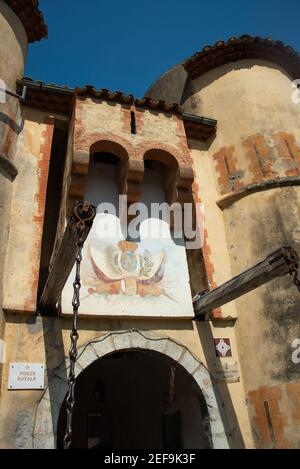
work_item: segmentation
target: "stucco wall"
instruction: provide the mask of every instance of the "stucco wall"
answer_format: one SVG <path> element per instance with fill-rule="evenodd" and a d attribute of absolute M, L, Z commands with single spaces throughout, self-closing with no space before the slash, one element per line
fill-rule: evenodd
<path fill-rule="evenodd" d="M 205 202 L 207 239 L 213 266 L 213 277 L 217 284 L 241 272 L 280 246 L 290 244 L 299 247 L 299 212 L 298 208 L 300 164 L 300 135 L 299 128 L 300 106 L 292 101 L 292 81 L 282 69 L 266 61 L 242 60 L 231 64 L 225 65 L 203 75 L 189 83 L 185 91 L 186 100 L 183 107 L 188 112 L 207 116 L 218 120 L 217 136 L 205 148 L 190 140 L 197 177 L 200 182 L 199 194 Z M 238 317 L 236 328 L 238 347 L 254 434 L 257 447 L 298 447 L 300 439 L 299 426 L 299 400 L 296 393 L 299 388 L 299 366 L 291 362 L 292 349 L 291 342 L 300 335 L 298 316 L 300 299 L 288 276 L 274 281 L 263 287 L 222 308 L 223 316 L 237 311 Z M 271 425 L 267 417 L 265 405 L 269 406 Z M 280 182 L 282 187 L 275 189 L 273 184 Z"/>
<path fill-rule="evenodd" d="M 55 116 L 50 116 L 45 113 L 24 107 L 24 128 L 19 137 L 16 154 L 16 159 L 19 169 L 19 174 L 13 186 L 10 221 L 11 225 L 9 237 L 6 247 L 5 275 L 3 304 L 6 311 L 14 311 L 34 313 L 37 307 L 37 290 L 39 277 L 40 255 L 43 228 L 49 166 Z"/>
<path fill-rule="evenodd" d="M 24 69 L 24 65 L 27 51 L 27 36 L 24 27 L 19 19 L 3 0 L 0 0 L 0 78 L 5 84 L 7 90 L 16 92 L 16 80 L 22 78 Z M 17 134 L 17 129 L 21 123 L 20 109 L 18 100 L 10 96 L 6 96 L 6 103 L 0 103 L 0 153 L 4 153 L 13 160 L 14 151 L 13 144 L 16 140 Z"/>
<path fill-rule="evenodd" d="M 6 103 L 0 103 L 0 156 L 4 159 L 0 163 L 0 218 L 1 222 L 0 227 L 0 382 L 1 380 L 1 364 L 4 358 L 5 347 L 3 342 L 4 326 L 4 319 L 2 307 L 3 293 L 3 280 L 4 266 L 9 227 L 9 219 L 12 189 L 12 182 L 10 173 L 7 170 L 7 160 L 14 161 L 16 141 L 17 137 L 21 130 L 23 121 L 18 100 L 10 96 L 6 96 Z M 0 1 L 0 86 L 12 91 L 16 91 L 16 80 L 22 77 L 27 47 L 27 37 L 23 25 L 19 19 L 3 0 Z M 4 93 L 0 91 L 2 99 L 4 97 Z"/>
<path fill-rule="evenodd" d="M 46 363 L 46 384 L 53 377 L 64 360 L 68 353 L 71 322 L 65 319 L 33 318 L 10 314 L 7 318 L 6 336 L 7 353 L 2 390 L 0 436 L 0 448 L 32 448 L 32 437 L 38 405 L 44 394 L 40 391 L 7 391 L 9 363 L 17 362 Z M 197 324 L 190 321 L 183 321 L 123 320 L 87 320 L 81 319 L 79 326 L 79 337 L 78 346 L 80 347 L 104 335 L 110 331 L 123 332 L 131 329 L 145 331 L 145 336 L 167 337 L 183 345 L 201 362 L 211 370 L 214 393 L 217 397 L 220 412 L 230 447 L 252 447 L 252 441 L 243 389 L 241 382 L 231 383 L 214 381 L 214 371 L 223 359 L 216 358 L 213 346 L 213 336 L 227 336 L 231 338 L 232 350 L 232 362 L 237 362 L 237 349 L 231 328 L 210 327 L 208 323 Z M 62 388 L 55 391 L 64 394 L 66 389 L 62 382 Z M 57 399 L 53 398 L 53 407 L 57 407 Z M 39 422 L 39 427 L 43 425 L 43 418 Z"/>

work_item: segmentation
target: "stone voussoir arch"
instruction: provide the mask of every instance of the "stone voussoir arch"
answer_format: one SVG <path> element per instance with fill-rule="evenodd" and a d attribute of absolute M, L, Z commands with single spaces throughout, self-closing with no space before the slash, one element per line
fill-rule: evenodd
<path fill-rule="evenodd" d="M 210 433 L 212 448 L 217 449 L 229 447 L 224 427 L 218 406 L 210 375 L 205 365 L 189 351 L 187 347 L 168 337 L 161 336 L 152 332 L 134 329 L 130 330 L 110 332 L 92 340 L 79 348 L 75 371 L 76 377 L 90 365 L 100 358 L 118 351 L 139 349 L 157 352 L 170 358 L 183 367 L 193 378 L 202 393 L 207 405 L 210 428 Z M 56 434 L 60 410 L 67 392 L 67 376 L 70 364 L 68 357 L 56 368 L 52 372 L 44 393 L 37 406 L 32 437 L 32 448 L 37 449 L 56 449 Z"/>

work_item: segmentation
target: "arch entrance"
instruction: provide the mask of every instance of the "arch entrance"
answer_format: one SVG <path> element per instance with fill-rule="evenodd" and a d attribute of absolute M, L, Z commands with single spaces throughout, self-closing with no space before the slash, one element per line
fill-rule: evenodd
<path fill-rule="evenodd" d="M 76 405 L 73 418 L 73 447 L 95 449 L 158 449 L 175 450 L 191 448 L 210 448 L 208 412 L 205 400 L 195 381 L 184 368 L 173 360 L 155 351 L 130 349 L 113 353 L 97 360 L 78 376 L 76 384 Z M 62 448 L 66 421 L 65 402 L 61 410 L 58 425 L 58 448 Z"/>
<path fill-rule="evenodd" d="M 94 339 L 79 348 L 75 371 L 77 383 L 76 409 L 74 431 L 74 445 L 81 447 L 128 448 L 193 448 L 228 448 L 228 443 L 210 375 L 203 363 L 196 358 L 185 346 L 171 339 L 149 331 L 134 330 L 111 332 Z M 58 368 L 49 371 L 49 383 L 37 407 L 32 435 L 32 448 L 48 449 L 61 447 L 65 423 L 65 411 L 64 402 L 67 391 L 67 378 L 70 360 L 65 359 Z"/>

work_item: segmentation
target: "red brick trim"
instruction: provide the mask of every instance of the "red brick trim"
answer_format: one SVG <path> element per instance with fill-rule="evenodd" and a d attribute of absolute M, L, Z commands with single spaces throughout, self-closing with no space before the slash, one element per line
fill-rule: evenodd
<path fill-rule="evenodd" d="M 264 178 L 272 178 L 276 177 L 277 173 L 272 169 L 272 161 L 269 148 L 266 143 L 265 136 L 257 134 L 249 137 L 244 141 L 242 143 L 246 150 L 246 155 L 250 162 L 249 170 L 252 177 L 252 183 L 260 182 Z"/>
<path fill-rule="evenodd" d="M 122 105 L 121 110 L 123 114 L 123 124 L 122 131 L 126 133 L 131 134 L 131 116 L 132 106 L 123 106 Z"/>
<path fill-rule="evenodd" d="M 173 115 L 173 119 L 176 123 L 176 125 L 177 129 L 176 134 L 179 139 L 179 145 L 182 161 L 185 165 L 190 166 L 192 165 L 192 158 L 188 144 L 186 134 L 183 117 L 179 115 L 177 116 Z"/>
<path fill-rule="evenodd" d="M 277 133 L 277 138 L 279 155 L 280 155 L 283 161 L 285 161 L 287 168 L 285 172 L 286 176 L 298 176 L 300 172 L 300 148 L 297 146 L 295 136 L 291 134 L 282 131 Z"/>
<path fill-rule="evenodd" d="M 282 396 L 283 385 L 279 385 L 274 387 L 262 386 L 256 390 L 251 391 L 248 393 L 248 397 L 250 405 L 250 417 L 253 429 L 257 439 L 256 443 L 258 448 L 268 449 L 269 448 L 275 447 L 279 449 L 292 448 L 292 445 L 286 440 L 285 433 L 285 426 L 289 423 L 286 415 L 282 413 L 280 403 Z M 268 405 L 275 441 L 272 441 L 264 402 Z"/>
<path fill-rule="evenodd" d="M 38 165 L 39 170 L 38 187 L 35 197 L 36 203 L 36 214 L 34 215 L 32 220 L 35 224 L 35 232 L 32 249 L 31 259 L 32 271 L 31 278 L 29 283 L 30 287 L 30 294 L 24 305 L 24 312 L 35 312 L 36 308 L 37 294 L 39 277 L 40 257 L 41 246 L 45 213 L 45 209 L 47 189 L 48 178 L 54 128 L 54 119 L 49 118 L 45 118 L 44 123 L 46 127 L 42 134 L 43 140 L 40 149 L 40 157 Z"/>
<path fill-rule="evenodd" d="M 152 141 L 146 141 L 145 143 L 141 143 L 137 149 L 138 153 L 136 154 L 137 158 L 143 160 L 145 156 L 146 152 L 150 151 L 154 152 L 162 151 L 167 153 L 177 160 L 178 165 L 185 166 L 192 166 L 192 162 L 190 158 L 188 165 L 186 161 L 186 156 L 181 153 L 181 151 L 171 145 L 163 143 L 156 141 L 150 142 Z"/>
<path fill-rule="evenodd" d="M 115 155 L 123 158 L 123 155 L 127 154 L 127 158 L 131 157 L 135 157 L 137 151 L 133 145 L 127 140 L 125 138 L 110 132 L 100 132 L 92 133 L 87 135 L 83 138 L 77 129 L 74 135 L 74 161 L 77 163 L 82 163 L 89 164 L 90 153 L 93 146 L 96 151 L 109 151 L 113 152 L 117 151 L 119 153 Z"/>
<path fill-rule="evenodd" d="M 300 383 L 289 383 L 287 384 L 286 385 L 286 389 L 288 397 L 288 401 L 290 405 L 291 410 L 292 420 L 295 425 L 300 425 Z"/>
<path fill-rule="evenodd" d="M 144 122 L 144 115 L 145 111 L 144 109 L 140 109 L 135 107 L 133 110 L 135 112 L 136 126 L 137 134 L 141 134 L 143 132 Z"/>
<path fill-rule="evenodd" d="M 214 275 L 215 271 L 213 263 L 211 259 L 211 253 L 212 255 L 211 249 L 208 243 L 208 233 L 207 229 L 204 229 L 204 239 L 202 248 L 204 264 L 209 288 L 212 289 L 218 286 L 214 279 Z M 193 185 L 193 189 L 194 199 L 196 203 L 202 203 L 202 200 L 200 196 L 200 189 L 198 183 L 194 182 Z M 218 319 L 222 318 L 222 308 L 217 308 L 212 311 L 212 319 Z"/>
<path fill-rule="evenodd" d="M 235 150 L 234 146 L 220 148 L 218 152 L 213 155 L 213 158 L 216 162 L 216 170 L 219 175 L 218 181 L 220 187 L 220 191 L 222 195 L 228 193 L 228 192 L 237 190 L 243 187 L 243 183 L 239 180 L 241 175 L 238 169 L 237 164 L 238 163 L 237 158 L 233 156 L 234 150 Z"/>
<path fill-rule="evenodd" d="M 140 189 L 139 185 L 144 175 L 144 165 L 137 159 L 137 149 L 128 141 L 124 138 L 112 133 L 94 133 L 88 135 L 85 139 L 81 139 L 80 143 L 74 141 L 74 158 L 71 173 L 71 182 L 69 192 L 69 196 L 72 202 L 76 200 L 83 200 L 86 188 L 87 176 L 89 165 L 90 155 L 95 152 L 110 152 L 118 156 L 122 163 L 119 173 L 119 188 L 120 194 L 127 194 L 129 203 L 138 201 L 140 196 Z"/>

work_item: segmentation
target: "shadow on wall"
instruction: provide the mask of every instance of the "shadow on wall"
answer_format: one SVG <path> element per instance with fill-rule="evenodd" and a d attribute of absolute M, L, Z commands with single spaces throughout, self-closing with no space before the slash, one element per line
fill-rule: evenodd
<path fill-rule="evenodd" d="M 300 367 L 292 362 L 291 357 L 292 350 L 291 345 L 294 339 L 300 337 L 299 324 L 300 294 L 292 282 L 292 276 L 288 275 L 275 279 L 261 290 L 261 308 L 259 312 L 269 323 L 263 332 L 265 339 L 277 347 L 277 351 L 268 357 L 269 364 L 266 368 L 269 378 L 275 381 L 289 382 L 300 378 Z M 271 196 L 270 203 L 264 205 L 264 217 L 257 217 L 252 227 L 252 232 L 249 238 L 252 242 L 252 248 L 253 257 L 258 258 L 263 256 L 282 245 L 290 245 L 294 247 L 300 256 L 299 233 L 300 229 L 299 190 L 292 188 L 288 188 L 275 190 Z"/>
<path fill-rule="evenodd" d="M 51 412 L 53 428 L 51 429 L 55 436 L 57 432 L 55 415 L 58 411 L 58 403 L 60 406 L 60 398 L 57 394 L 57 387 L 54 386 L 54 380 L 52 379 L 57 369 L 60 369 L 62 376 L 61 375 L 62 383 L 62 392 L 66 390 L 64 381 L 67 381 L 68 376 L 68 372 L 65 366 L 65 355 L 62 331 L 62 321 L 58 318 L 49 318 L 43 317 L 42 320 L 43 333 L 45 352 L 47 380 L 48 385 L 47 390 L 49 393 L 49 398 L 51 405 Z M 63 369 L 61 370 L 62 365 Z M 71 330 L 71 323 L 70 328 Z"/>
<path fill-rule="evenodd" d="M 211 379 L 220 413 L 228 439 L 229 447 L 232 449 L 243 449 L 245 446 L 239 425 L 237 417 L 226 382 L 216 382 L 211 371 Z M 212 352 L 214 350 L 213 345 L 213 336 L 208 322 L 197 322 L 197 328 L 204 353 L 208 369 L 213 371 L 216 366 L 222 366 L 221 359 L 215 356 Z M 219 327 L 223 324 L 218 323 Z M 224 327 L 228 327 L 225 323 Z"/>

